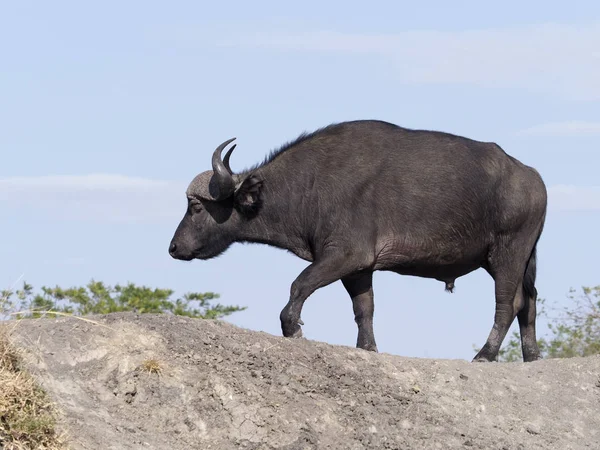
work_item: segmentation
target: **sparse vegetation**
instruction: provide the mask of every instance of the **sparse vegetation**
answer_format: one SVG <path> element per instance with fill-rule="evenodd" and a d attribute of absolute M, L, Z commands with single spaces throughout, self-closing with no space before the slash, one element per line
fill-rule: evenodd
<path fill-rule="evenodd" d="M 56 317 L 57 314 L 69 314 L 82 316 L 90 314 L 104 314 L 129 311 L 141 313 L 169 313 L 193 318 L 218 319 L 245 309 L 246 307 L 211 304 L 212 301 L 218 299 L 219 295 L 213 292 L 199 293 L 188 293 L 173 300 L 174 291 L 169 289 L 155 289 L 130 283 L 123 285 L 108 286 L 101 282 L 92 280 L 87 286 L 64 289 L 57 286 L 53 288 L 42 287 L 40 292 L 34 293 L 32 285 L 23 282 L 23 288 L 13 291 L 8 290 L 1 293 L 0 318 L 16 317 L 23 318 Z"/>
<path fill-rule="evenodd" d="M 152 358 L 143 361 L 141 367 L 143 371 L 148 373 L 151 374 L 155 374 L 160 375 L 162 372 L 162 367 L 161 362 L 156 359 Z"/>
<path fill-rule="evenodd" d="M 19 368 L 19 355 L 11 344 L 5 331 L 0 328 L 0 448 L 7 450 L 16 450 L 37 448 L 50 450 L 66 448 L 64 437 L 57 434 L 56 427 L 56 411 L 43 390 L 38 387 L 30 375 Z"/>

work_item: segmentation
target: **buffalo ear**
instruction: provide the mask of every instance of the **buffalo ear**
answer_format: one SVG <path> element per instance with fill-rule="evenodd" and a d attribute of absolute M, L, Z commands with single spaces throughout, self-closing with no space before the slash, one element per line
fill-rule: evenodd
<path fill-rule="evenodd" d="M 234 196 L 234 203 L 241 212 L 247 214 L 257 213 L 261 203 L 261 192 L 263 181 L 254 175 L 250 175 L 242 182 L 236 190 Z"/>

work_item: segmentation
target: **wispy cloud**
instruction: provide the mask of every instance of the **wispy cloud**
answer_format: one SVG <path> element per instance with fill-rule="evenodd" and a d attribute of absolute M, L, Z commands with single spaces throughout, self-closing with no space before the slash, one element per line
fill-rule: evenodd
<path fill-rule="evenodd" d="M 58 176 L 14 177 L 0 179 L 0 192 L 4 191 L 41 188 L 55 191 L 84 190 L 123 191 L 153 189 L 168 186 L 168 182 L 164 181 L 110 174 L 92 174 L 88 175 Z"/>
<path fill-rule="evenodd" d="M 600 211 L 600 186 L 590 186 L 556 185 L 548 188 L 549 206 L 549 210 L 562 211 L 588 211 L 593 210 Z"/>
<path fill-rule="evenodd" d="M 518 132 L 519 135 L 538 136 L 600 136 L 600 122 L 572 121 L 567 121 L 563 122 L 558 122 L 542 124 L 525 129 Z"/>
<path fill-rule="evenodd" d="M 216 45 L 246 48 L 309 52 L 331 52 L 355 54 L 374 54 L 392 60 L 396 67 L 399 80 L 411 83 L 467 83 L 490 87 L 514 87 L 552 93 L 581 100 L 600 100 L 600 22 L 587 25 L 572 25 L 550 24 L 511 28 L 454 32 L 428 31 L 413 31 L 394 34 L 356 34 L 327 31 L 229 33 L 225 36 L 218 34 L 208 39 L 217 39 Z M 186 39 L 193 38 L 187 32 Z"/>
<path fill-rule="evenodd" d="M 102 223 L 111 222 L 155 222 L 176 218 L 182 215 L 185 207 L 184 193 L 186 188 L 184 183 L 108 174 L 93 174 L 89 175 L 24 177 L 13 177 L 0 179 L 0 209 L 10 208 L 12 213 L 33 213 L 46 217 L 60 218 L 66 220 L 82 220 Z"/>

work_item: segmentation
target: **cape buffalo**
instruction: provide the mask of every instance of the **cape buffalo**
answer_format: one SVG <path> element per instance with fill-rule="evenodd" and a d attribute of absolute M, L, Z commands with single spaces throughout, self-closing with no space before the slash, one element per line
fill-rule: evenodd
<path fill-rule="evenodd" d="M 222 159 L 222 152 L 235 138 L 222 143 L 212 154 L 212 170 L 197 174 L 187 189 L 188 208 L 170 243 L 169 254 L 179 260 L 208 259 L 223 253 L 233 242 L 258 242 L 285 249 L 312 263 L 292 283 L 289 301 L 280 313 L 283 336 L 301 337 L 301 310 L 306 299 L 317 289 L 340 279 L 351 297 L 358 330 L 357 347 L 377 352 L 373 329 L 374 305 L 371 274 L 377 270 L 437 279 L 452 291 L 455 279 L 482 267 L 494 278 L 496 305 L 493 327 L 485 344 L 473 361 L 494 361 L 514 317 L 518 317 L 524 361 L 531 361 L 540 358 L 536 337 L 536 246 L 544 225 L 547 203 L 546 188 L 538 172 L 510 156 L 494 143 L 481 142 L 442 132 L 406 129 L 383 121 L 364 120 L 333 124 L 309 134 L 304 134 L 270 154 L 263 163 L 237 174 L 232 173 L 229 162 L 234 144 Z"/>

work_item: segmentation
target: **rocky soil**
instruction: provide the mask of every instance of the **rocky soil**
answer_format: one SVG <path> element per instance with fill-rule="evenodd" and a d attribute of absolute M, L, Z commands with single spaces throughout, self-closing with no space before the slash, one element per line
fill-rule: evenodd
<path fill-rule="evenodd" d="M 290 340 L 263 333 L 248 331 L 223 322 L 188 319 L 165 315 L 115 314 L 90 318 L 98 323 L 69 318 L 21 321 L 12 332 L 13 341 L 25 351 L 25 364 L 60 407 L 72 447 L 76 449 L 349 449 L 600 449 L 600 357 L 540 361 L 533 363 L 472 363 L 464 361 L 405 358 L 305 340 Z"/>

